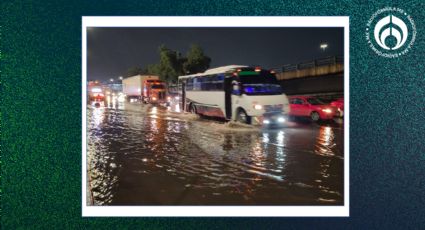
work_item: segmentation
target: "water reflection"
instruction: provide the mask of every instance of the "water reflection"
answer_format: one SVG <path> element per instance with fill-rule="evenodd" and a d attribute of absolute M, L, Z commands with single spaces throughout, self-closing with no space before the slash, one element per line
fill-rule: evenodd
<path fill-rule="evenodd" d="M 270 130 L 245 130 L 229 129 L 223 124 L 217 122 L 194 119 L 175 118 L 166 108 L 146 105 L 127 105 L 125 110 L 106 108 L 102 110 L 89 110 L 89 116 L 92 122 L 88 130 L 88 154 L 96 204 L 127 205 L 165 204 L 169 205 L 182 204 L 186 205 L 211 204 L 225 205 L 230 204 L 278 204 L 282 205 L 299 204 L 342 204 L 342 159 L 333 156 L 342 153 L 339 135 L 331 126 Z"/>
<path fill-rule="evenodd" d="M 95 205 L 109 204 L 114 198 L 113 188 L 116 184 L 118 179 L 116 174 L 117 166 L 114 154 L 108 146 L 108 140 L 104 137 L 110 135 L 102 130 L 109 121 L 110 114 L 105 116 L 106 110 L 105 108 L 98 108 L 94 107 L 88 109 L 89 120 L 88 125 L 88 132 L 93 135 L 89 135 L 87 143 L 88 173 L 89 181 L 92 192 Z"/>
<path fill-rule="evenodd" d="M 331 127 L 324 126 L 320 126 L 319 134 L 317 138 L 317 142 L 315 150 L 315 153 L 319 155 L 326 156 L 333 156 L 335 155 L 332 150 L 332 148 L 336 145 L 334 142 L 334 133 Z"/>
<path fill-rule="evenodd" d="M 94 127 L 98 127 L 103 121 L 104 117 L 104 108 L 96 108 L 96 106 L 93 110 L 93 116 L 91 116 L 92 118 L 91 123 L 95 124 L 94 125 Z"/>

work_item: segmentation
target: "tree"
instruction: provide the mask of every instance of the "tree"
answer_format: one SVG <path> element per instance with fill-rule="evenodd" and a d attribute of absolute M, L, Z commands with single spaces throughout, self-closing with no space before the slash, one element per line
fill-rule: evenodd
<path fill-rule="evenodd" d="M 161 80 L 163 80 L 169 82 L 174 82 L 177 80 L 178 76 L 183 74 L 182 61 L 183 59 L 180 53 L 167 48 L 163 45 L 162 44 L 159 48 L 160 60 L 158 64 L 149 66 L 148 70 L 151 71 L 160 76 Z"/>
<path fill-rule="evenodd" d="M 137 67 L 130 68 L 126 76 L 133 76 L 139 74 L 147 74 L 158 75 L 161 80 L 171 83 L 171 82 L 175 83 L 179 76 L 194 73 L 202 72 L 209 68 L 211 60 L 208 56 L 205 56 L 201 47 L 193 44 L 187 54 L 187 57 L 182 56 L 180 52 L 169 49 L 165 45 L 161 45 L 158 49 L 159 54 L 160 58 L 159 63 L 147 65 L 144 69 Z"/>
<path fill-rule="evenodd" d="M 210 57 L 204 55 L 204 53 L 202 49 L 199 45 L 195 44 L 193 44 L 188 52 L 186 57 L 187 59 L 183 64 L 183 71 L 187 74 L 191 74 L 196 73 L 203 72 L 208 69 L 211 61 Z"/>

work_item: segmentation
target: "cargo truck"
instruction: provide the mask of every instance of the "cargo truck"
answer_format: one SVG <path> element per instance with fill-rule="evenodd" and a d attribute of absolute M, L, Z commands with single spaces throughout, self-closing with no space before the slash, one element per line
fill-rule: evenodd
<path fill-rule="evenodd" d="M 123 91 L 126 96 L 128 101 L 141 101 L 145 103 L 158 104 L 167 102 L 166 93 L 166 86 L 165 82 L 161 81 L 158 76 L 152 75 L 137 75 L 127 78 L 123 79 Z"/>

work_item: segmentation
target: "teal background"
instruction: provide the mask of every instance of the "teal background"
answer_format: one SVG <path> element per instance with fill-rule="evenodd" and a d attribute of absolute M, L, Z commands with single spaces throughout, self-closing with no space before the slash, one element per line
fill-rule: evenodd
<path fill-rule="evenodd" d="M 379 2 L 349 1 L 179 1 L 162 1 L 1 1 L 1 128 L 1 170 L 1 203 L 2 229 L 50 228 L 80 229 L 189 228 L 313 228 L 345 228 L 364 229 L 387 228 L 416 229 L 425 227 L 425 143 L 424 138 L 425 122 L 425 39 L 425 1 L 383 1 Z M 81 16 L 104 16 L 183 15 L 219 15 L 332 16 L 350 16 L 350 218 L 342 218 L 85 218 L 81 216 Z M 365 37 L 366 22 L 375 11 L 386 6 L 394 6 L 404 9 L 416 21 L 417 33 L 416 42 L 408 54 L 396 59 L 378 57 L 367 45 Z"/>

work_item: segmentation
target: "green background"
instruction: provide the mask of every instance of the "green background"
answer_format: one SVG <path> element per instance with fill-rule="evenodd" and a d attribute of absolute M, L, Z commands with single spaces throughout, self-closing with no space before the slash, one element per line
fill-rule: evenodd
<path fill-rule="evenodd" d="M 2 229 L 50 228 L 83 229 L 89 228 L 104 229 L 163 228 L 289 228 L 298 227 L 331 228 L 419 228 L 425 226 L 425 161 L 424 131 L 425 127 L 425 44 L 424 39 L 425 1 L 386 1 L 370 3 L 359 1 L 221 1 L 8 1 L 2 1 L 1 6 L 1 108 L 1 164 L 2 174 L 1 179 Z M 343 218 L 85 218 L 81 217 L 81 23 L 81 16 L 98 16 L 188 15 L 219 15 L 332 16 L 350 16 L 350 218 Z M 377 56 L 367 45 L 365 31 L 367 21 L 374 12 L 386 6 L 400 7 L 416 21 L 417 33 L 416 42 L 408 54 L 395 59 L 389 59 Z"/>

